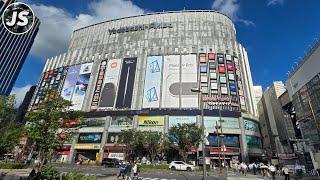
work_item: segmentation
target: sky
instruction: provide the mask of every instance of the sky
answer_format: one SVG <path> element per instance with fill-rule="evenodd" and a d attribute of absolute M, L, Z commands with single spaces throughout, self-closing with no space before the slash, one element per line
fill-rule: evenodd
<path fill-rule="evenodd" d="M 285 81 L 287 77 L 287 73 L 293 69 L 308 50 L 313 43 L 320 35 L 320 24 L 318 21 L 320 18 L 320 0 L 209 0 L 160 0 L 156 1 L 150 0 L 53 0 L 20 0 L 30 5 L 41 22 L 40 29 L 30 52 L 21 71 L 13 89 L 12 94 L 16 94 L 18 105 L 22 100 L 25 93 L 31 85 L 35 85 L 38 81 L 47 58 L 66 52 L 73 30 L 91 24 L 111 19 L 153 12 L 180 10 L 184 9 L 191 10 L 212 9 L 220 11 L 229 16 L 235 23 L 237 34 L 237 39 L 246 49 L 248 53 L 252 76 L 254 85 L 262 85 L 264 89 L 274 81 L 280 80 Z"/>

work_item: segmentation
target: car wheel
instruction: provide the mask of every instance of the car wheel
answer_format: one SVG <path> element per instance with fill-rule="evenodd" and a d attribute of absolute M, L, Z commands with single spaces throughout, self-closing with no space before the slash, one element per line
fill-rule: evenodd
<path fill-rule="evenodd" d="M 189 171 L 189 172 L 193 170 L 189 167 L 187 167 L 187 171 Z"/>
<path fill-rule="evenodd" d="M 173 166 L 172 165 L 171 170 L 175 170 L 177 169 Z"/>

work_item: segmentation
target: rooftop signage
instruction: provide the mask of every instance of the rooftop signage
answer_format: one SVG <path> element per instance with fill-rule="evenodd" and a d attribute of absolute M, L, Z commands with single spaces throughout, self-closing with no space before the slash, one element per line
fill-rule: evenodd
<path fill-rule="evenodd" d="M 158 29 L 167 28 L 171 28 L 173 27 L 171 23 L 162 23 L 152 22 L 154 23 L 147 24 L 143 24 L 131 26 L 122 27 L 117 29 L 115 28 L 107 30 L 109 31 L 109 35 L 120 33 L 131 32 L 136 31 L 140 31 L 150 29 Z"/>

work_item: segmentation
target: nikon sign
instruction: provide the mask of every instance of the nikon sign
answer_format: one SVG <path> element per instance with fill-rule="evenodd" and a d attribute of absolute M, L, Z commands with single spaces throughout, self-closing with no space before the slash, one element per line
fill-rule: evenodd
<path fill-rule="evenodd" d="M 160 23 L 152 22 L 154 23 L 147 24 L 143 24 L 131 26 L 122 27 L 117 29 L 115 28 L 107 30 L 109 31 L 109 35 L 120 33 L 131 32 L 136 31 L 140 31 L 150 29 L 158 29 L 167 28 L 171 28 L 173 27 L 171 23 Z"/>
<path fill-rule="evenodd" d="M 163 126 L 164 124 L 164 116 L 139 116 L 138 121 L 139 126 Z"/>

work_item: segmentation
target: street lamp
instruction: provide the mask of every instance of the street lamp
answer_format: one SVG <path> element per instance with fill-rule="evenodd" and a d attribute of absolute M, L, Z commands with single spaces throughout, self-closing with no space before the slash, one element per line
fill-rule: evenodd
<path fill-rule="evenodd" d="M 203 180 L 206 180 L 206 167 L 205 150 L 205 143 L 206 143 L 204 120 L 204 111 L 202 95 L 202 90 L 199 88 L 193 88 L 192 87 L 191 92 L 195 92 L 199 94 L 199 99 L 201 114 L 201 119 L 202 125 L 201 123 L 202 133 L 202 137 L 203 135 L 202 142 L 202 150 L 203 166 Z"/>

